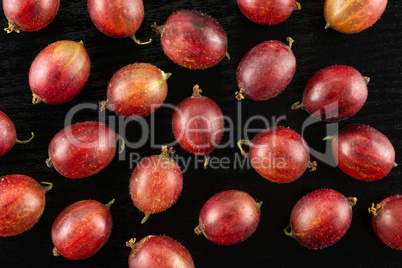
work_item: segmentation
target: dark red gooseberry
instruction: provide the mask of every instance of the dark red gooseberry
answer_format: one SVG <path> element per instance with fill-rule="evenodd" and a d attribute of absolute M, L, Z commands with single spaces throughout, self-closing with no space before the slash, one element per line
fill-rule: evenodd
<path fill-rule="evenodd" d="M 114 198 L 112 201 L 105 205 L 93 200 L 84 200 L 74 203 L 63 210 L 57 217 L 52 225 L 51 234 L 52 241 L 54 246 L 52 255 L 57 256 L 61 255 L 66 258 L 72 260 L 81 260 L 92 256 L 100 250 L 106 243 L 112 231 L 112 216 L 110 212 L 110 207 L 114 202 Z"/>
<path fill-rule="evenodd" d="M 256 46 L 247 53 L 242 60 L 239 65 L 236 73 L 238 86 L 240 91 L 235 93 L 238 100 L 244 99 L 244 96 L 253 100 L 261 101 L 262 100 L 267 100 L 276 96 L 280 93 L 287 87 L 294 75 L 296 67 L 296 60 L 291 48 L 294 39 L 288 38 L 289 42 L 289 47 L 278 41 L 266 41 Z"/>
<path fill-rule="evenodd" d="M 316 170 L 317 163 L 314 161 L 310 163 L 310 153 L 308 145 L 302 137 L 296 132 L 290 129 L 282 127 L 274 127 L 261 132 L 254 137 L 252 141 L 244 140 L 240 140 L 238 143 L 240 149 L 243 155 L 247 156 L 241 146 L 246 145 L 250 147 L 250 160 L 252 165 L 260 175 L 270 181 L 278 183 L 288 183 L 294 181 L 302 176 L 302 175 L 308 167 L 312 171 Z"/>
<path fill-rule="evenodd" d="M 229 190 L 214 195 L 204 204 L 201 210 L 199 218 L 199 224 L 194 230 L 197 235 L 203 234 L 207 239 L 214 243 L 221 245 L 232 245 L 243 241 L 252 235 L 258 226 L 260 219 L 260 209 L 262 202 L 257 203 L 250 195 L 244 192 L 235 190 Z"/>
<path fill-rule="evenodd" d="M 48 25 L 52 21 L 56 15 L 60 4 L 60 0 L 3 0 L 3 10 L 5 15 L 8 20 L 8 28 L 4 29 L 7 33 L 11 33 L 13 31 L 19 33 L 19 31 L 36 31 L 41 29 Z"/>
<path fill-rule="evenodd" d="M 329 121 L 337 121 L 346 119 L 358 112 L 362 108 L 366 101 L 368 95 L 367 84 L 369 82 L 369 78 L 363 76 L 355 69 L 351 67 L 342 65 L 336 65 L 325 68 L 314 75 L 308 82 L 305 89 L 302 103 L 297 102 L 292 107 L 292 109 L 297 109 L 302 108 L 322 120 Z"/>
<path fill-rule="evenodd" d="M 109 82 L 107 92 L 107 101 L 102 103 L 111 110 L 112 110 L 117 114 L 124 117 L 143 117 L 147 116 L 159 108 L 166 98 L 167 92 L 167 84 L 166 80 L 170 77 L 171 73 L 165 73 L 153 65 L 146 63 L 135 63 L 122 68 L 113 76 Z"/>
<path fill-rule="evenodd" d="M 96 174 L 105 168 L 113 160 L 116 150 L 116 143 L 119 137 L 115 132 L 103 123 L 90 121 L 87 121 L 74 124 L 65 128 L 55 135 L 49 145 L 48 151 L 49 157 L 46 162 L 49 167 L 53 167 L 62 175 L 68 178 L 75 179 L 87 177 Z"/>
<path fill-rule="evenodd" d="M 207 14 L 192 10 L 182 10 L 174 13 L 168 18 L 163 26 L 154 26 L 161 35 L 161 44 L 165 53 L 171 60 L 180 65 L 192 69 L 202 69 L 210 67 L 218 63 L 226 56 L 228 57 L 227 50 L 227 37 L 225 32 L 218 22 Z"/>
<path fill-rule="evenodd" d="M 156 235 L 151 235 L 142 239 L 138 242 L 135 242 L 135 239 L 132 239 L 125 244 L 132 249 L 128 259 L 128 268 L 174 268 L 178 267 L 183 268 L 195 268 L 194 263 L 191 256 L 185 247 L 173 239 L 165 236 Z"/>
<path fill-rule="evenodd" d="M 8 116 L 1 111 L 0 112 L 0 156 L 4 155 L 6 153 L 11 150 L 11 148 L 16 144 L 14 143 L 24 144 L 29 142 L 33 139 L 34 135 L 35 134 L 31 133 L 31 138 L 25 141 L 18 140 L 16 136 L 16 131 L 14 125 Z"/>
<path fill-rule="evenodd" d="M 201 95 L 201 90 L 198 85 L 195 85 L 193 89 L 194 92 L 192 96 L 185 99 L 176 107 L 172 120 L 172 127 L 174 135 L 181 147 L 188 152 L 196 154 L 204 155 L 206 158 L 205 166 L 208 164 L 209 154 L 218 145 L 222 138 L 224 130 L 224 120 L 223 115 L 218 105 L 209 98 Z"/>
<path fill-rule="evenodd" d="M 252 21 L 256 23 L 267 25 L 272 25 L 277 24 L 284 21 L 289 18 L 293 11 L 301 9 L 301 5 L 295 0 L 238 0 L 238 5 L 240 9 L 245 16 Z"/>
<path fill-rule="evenodd" d="M 92 21 L 98 30 L 111 37 L 118 38 L 129 37 L 139 44 L 147 44 L 151 42 L 151 39 L 147 42 L 142 42 L 136 39 L 135 34 L 143 22 L 144 16 L 144 6 L 142 0 L 88 0 L 87 3 L 88 12 Z"/>
<path fill-rule="evenodd" d="M 183 184 L 183 180 L 182 173 L 179 166 L 173 159 L 169 157 L 169 153 L 174 153 L 173 148 L 168 149 L 164 146 L 160 155 L 153 155 L 143 159 L 136 167 L 130 179 L 130 194 L 134 204 L 139 210 L 145 213 L 145 216 L 141 223 L 144 223 L 148 219 L 150 215 L 164 211 L 173 205 L 178 198 L 181 192 Z"/>
<path fill-rule="evenodd" d="M 49 191 L 52 187 L 52 183 L 41 182 L 47 186 L 42 186 L 32 178 L 24 175 L 20 175 L 9 175 L 0 178 L 0 236 L 12 236 L 20 234 L 28 230 L 35 225 L 43 213 L 45 205 L 45 193 Z"/>
<path fill-rule="evenodd" d="M 387 137 L 377 130 L 371 127 L 364 125 L 351 125 L 343 128 L 332 138 L 332 152 L 334 157 L 337 162 L 339 167 L 343 172 L 352 177 L 360 180 L 371 181 L 380 179 L 387 175 L 395 165 L 395 151 L 391 143 Z"/>
<path fill-rule="evenodd" d="M 381 241 L 390 247 L 395 249 L 402 250 L 402 195 L 396 195 L 384 199 L 381 203 L 376 205 L 372 204 L 372 208 L 369 208 L 369 212 L 373 214 L 372 217 L 372 224 L 374 231 Z"/>
<path fill-rule="evenodd" d="M 295 239 L 302 245 L 311 249 L 321 249 L 332 245 L 341 239 L 345 234 L 349 228 L 352 220 L 352 207 L 357 203 L 357 198 L 354 197 L 346 198 L 338 192 L 330 189 L 320 189 L 306 195 L 297 202 L 291 213 L 290 220 L 290 225 L 285 230 L 285 234 Z"/>
<path fill-rule="evenodd" d="M 384 12 L 387 5 L 387 0 L 326 0 L 324 7 L 324 16 L 327 23 L 325 27 L 326 29 L 330 27 L 340 32 L 347 33 L 356 33 L 368 28 L 378 20 Z"/>
<path fill-rule="evenodd" d="M 60 104 L 68 101 L 75 97 L 80 92 L 87 82 L 90 72 L 90 60 L 82 42 L 64 41 L 59 41 L 49 45 L 38 54 L 31 65 L 29 75 L 29 85 L 33 93 L 33 98 L 32 102 L 35 104 L 41 102 L 49 104 Z"/>

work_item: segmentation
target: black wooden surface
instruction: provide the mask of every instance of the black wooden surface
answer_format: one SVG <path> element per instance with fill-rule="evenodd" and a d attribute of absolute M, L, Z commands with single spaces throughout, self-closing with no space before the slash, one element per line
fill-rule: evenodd
<path fill-rule="evenodd" d="M 130 249 L 124 243 L 133 237 L 139 239 L 152 234 L 164 234 L 178 240 L 189 250 L 197 267 L 336 267 L 402 267 L 402 252 L 389 248 L 378 240 L 371 228 L 371 215 L 366 211 L 372 202 L 378 202 L 391 195 L 402 194 L 401 167 L 393 169 L 387 177 L 375 182 L 362 182 L 349 177 L 337 169 L 319 161 L 318 170 L 312 173 L 307 172 L 298 180 L 289 184 L 276 184 L 266 181 L 251 168 L 235 168 L 233 162 L 239 150 L 233 145 L 212 152 L 211 156 L 232 161 L 229 168 L 205 168 L 176 144 L 176 155 L 192 159 L 190 167 L 184 174 L 184 188 L 176 204 L 166 211 L 152 216 L 144 226 L 139 223 L 144 215 L 135 208 L 129 196 L 128 185 L 133 168 L 130 164 L 129 155 L 136 152 L 143 157 L 159 153 L 160 149 L 149 140 L 140 148 L 125 148 L 125 162 L 117 156 L 109 166 L 97 175 L 79 180 L 71 180 L 46 167 L 47 147 L 53 136 L 64 127 L 64 119 L 70 109 L 84 103 L 96 104 L 105 99 L 108 80 L 119 68 L 134 62 L 148 62 L 173 75 L 168 81 L 169 90 L 166 103 L 176 105 L 191 94 L 193 85 L 199 84 L 204 94 L 217 102 L 224 114 L 234 120 L 234 134 L 225 133 L 223 141 L 234 143 L 245 136 L 237 133 L 252 115 L 261 115 L 271 122 L 273 117 L 286 116 L 279 125 L 290 127 L 300 133 L 308 114 L 304 111 L 290 111 L 290 105 L 300 99 L 306 82 L 318 70 L 334 64 L 343 64 L 352 66 L 371 79 L 368 100 L 360 112 L 346 121 L 340 122 L 340 126 L 356 123 L 368 124 L 384 133 L 392 142 L 397 153 L 396 162 L 402 162 L 400 155 L 402 147 L 401 103 L 402 99 L 401 12 L 402 4 L 391 0 L 382 18 L 372 27 L 358 34 L 348 35 L 324 29 L 323 7 L 324 1 L 301 1 L 303 9 L 293 13 L 287 21 L 275 26 L 256 25 L 242 15 L 235 0 L 176 1 L 158 0 L 145 0 L 145 20 L 136 35 L 141 41 L 153 37 L 153 43 L 140 47 L 128 38 L 115 39 L 102 34 L 92 23 L 87 12 L 85 0 L 62 0 L 58 14 L 51 24 L 38 32 L 2 34 L 0 40 L 0 109 L 14 121 L 19 139 L 26 139 L 31 131 L 35 132 L 35 139 L 27 145 L 17 145 L 8 153 L 0 158 L 0 176 L 17 173 L 29 175 L 39 181 L 54 182 L 54 189 L 48 193 L 45 211 L 38 223 L 29 231 L 14 237 L 0 238 L 0 267 L 127 267 L 127 259 Z M 150 25 L 154 22 L 162 24 L 172 12 L 181 9 L 194 9 L 202 11 L 217 19 L 228 35 L 230 60 L 224 59 L 216 66 L 206 70 L 189 70 L 176 65 L 164 55 L 157 35 L 151 31 Z M 62 105 L 32 104 L 28 80 L 29 67 L 36 55 L 47 45 L 58 40 L 83 41 L 92 62 L 90 78 L 82 92 L 74 100 Z M 288 224 L 292 206 L 304 195 L 319 188 L 331 188 L 349 196 L 356 196 L 359 200 L 353 211 L 353 219 L 350 229 L 338 243 L 325 249 L 316 251 L 303 248 L 295 240 L 284 235 L 283 230 Z M 60 211 L 70 204 L 83 199 L 94 199 L 106 204 L 115 197 L 116 201 L 111 210 L 115 222 L 109 242 L 95 255 L 83 261 L 70 261 L 61 257 L 53 257 L 50 232 L 53 221 Z M 294 78 L 283 93 L 271 100 L 259 102 L 244 99 L 239 106 L 233 95 L 237 90 L 235 74 L 238 63 L 248 50 L 265 40 L 278 40 L 284 42 L 289 35 L 295 40 L 293 50 L 297 60 L 297 68 Z M 256 231 L 248 240 L 234 246 L 217 246 L 203 237 L 198 237 L 192 232 L 198 221 L 198 214 L 204 202 L 215 193 L 231 189 L 245 190 L 258 201 L 263 201 L 261 221 Z M 170 123 L 173 110 L 163 107 L 154 114 L 155 123 L 150 130 L 155 133 L 155 142 L 160 145 L 174 141 Z M 326 134 L 324 121 L 306 128 L 304 137 L 312 149 L 325 152 L 325 143 L 321 140 Z M 132 122 L 122 129 L 127 140 L 133 142 L 139 139 L 144 132 L 138 123 Z M 89 109 L 78 112 L 73 121 L 98 120 L 98 111 Z M 254 120 L 249 126 L 257 129 L 266 128 L 262 121 Z M 107 122 L 119 121 L 113 112 L 106 112 Z M 0 24 L 6 27 L 8 21 L 2 15 Z M 149 123 L 153 120 L 149 117 L 144 120 Z"/>

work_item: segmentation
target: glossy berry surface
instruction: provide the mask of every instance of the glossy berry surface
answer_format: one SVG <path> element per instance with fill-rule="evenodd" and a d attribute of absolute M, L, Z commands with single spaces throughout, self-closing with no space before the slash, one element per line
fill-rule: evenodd
<path fill-rule="evenodd" d="M 374 231 L 380 240 L 384 243 L 390 247 L 398 250 L 402 250 L 402 195 L 395 195 L 385 199 L 380 203 L 369 208 L 369 212 L 373 214 L 372 219 L 372 224 Z"/>
<path fill-rule="evenodd" d="M 109 82 L 107 92 L 107 106 L 117 114 L 124 117 L 143 117 L 147 116 L 159 108 L 166 98 L 168 88 L 166 80 L 169 78 L 170 74 L 166 74 L 155 66 L 147 63 L 135 63 L 124 67 L 114 74 Z"/>
<path fill-rule="evenodd" d="M 259 101 L 271 99 L 279 94 L 287 87 L 294 75 L 296 68 L 296 59 L 290 47 L 278 41 L 266 41 L 252 48 L 244 57 L 238 66 L 236 74 L 237 82 L 240 91 L 239 93 L 250 99 Z"/>
<path fill-rule="evenodd" d="M 16 131 L 14 125 L 10 119 L 6 114 L 1 111 L 0 112 L 0 156 L 4 155 L 6 153 L 11 150 L 11 149 L 15 144 L 17 139 L 16 135 Z"/>
<path fill-rule="evenodd" d="M 337 121 L 346 119 L 357 113 L 363 106 L 367 100 L 368 92 L 367 86 L 368 80 L 364 77 L 355 69 L 351 67 L 343 65 L 335 65 L 326 68 L 316 73 L 308 82 L 305 88 L 302 103 L 300 107 L 293 107 L 296 108 L 303 108 L 309 112 L 322 120 L 329 121 Z"/>
<path fill-rule="evenodd" d="M 173 239 L 165 236 L 155 235 L 150 235 L 135 243 L 135 238 L 126 243 L 128 246 L 133 247 L 128 259 L 128 268 L 139 268 L 143 267 L 152 268 L 174 268 L 178 267 L 183 268 L 195 268 L 194 263 L 191 256 L 185 247 Z"/>
<path fill-rule="evenodd" d="M 370 181 L 381 179 L 389 173 L 395 164 L 395 151 L 393 146 L 387 137 L 377 130 L 369 126 L 363 125 L 351 125 L 343 128 L 336 134 L 332 141 L 332 152 L 334 157 L 337 162 L 340 169 L 348 175 L 359 180 Z"/>
<path fill-rule="evenodd" d="M 45 27 L 53 20 L 57 13 L 60 4 L 60 0 L 3 0 L 3 9 L 4 13 L 8 20 L 9 27 L 4 30 L 10 33 L 13 31 L 19 32 L 20 31 L 37 31 Z"/>
<path fill-rule="evenodd" d="M 236 244 L 245 240 L 252 235 L 258 226 L 260 219 L 260 207 L 262 203 L 258 203 L 248 194 L 244 192 L 235 190 L 229 190 L 217 194 L 211 197 L 203 206 L 200 212 L 199 219 L 199 224 L 195 229 L 195 234 L 202 234 L 209 240 L 214 243 L 221 245 L 231 245 Z"/>
<path fill-rule="evenodd" d="M 97 29 L 108 36 L 117 38 L 128 37 L 133 37 L 136 32 L 140 27 L 144 18 L 144 6 L 142 0 L 116 0 L 112 1 L 106 0 L 87 0 L 87 6 L 90 17 Z"/>
<path fill-rule="evenodd" d="M 40 184 L 30 177 L 23 175 L 14 174 L 16 175 L 8 175 L 0 178 L 0 236 L 12 236 L 20 234 L 30 229 L 35 225 L 42 215 L 45 207 L 45 193 L 51 189 L 51 184 L 43 188 Z"/>
<path fill-rule="evenodd" d="M 298 201 L 292 210 L 290 218 L 290 223 L 291 233 L 285 228 L 285 233 L 298 241 L 302 245 L 311 249 L 322 249 L 334 244 L 342 238 L 349 228 L 352 220 L 352 207 L 356 202 L 357 198 L 346 198 L 338 192 L 330 189 L 320 189 L 306 195 Z"/>
<path fill-rule="evenodd" d="M 116 150 L 116 144 L 118 137 L 114 131 L 102 123 L 91 121 L 87 121 L 74 124 L 65 128 L 55 135 L 51 141 L 48 150 L 49 158 L 47 161 L 48 166 L 52 166 L 62 175 L 68 178 L 75 179 L 87 177 L 96 174 L 106 167 L 113 160 Z"/>
<path fill-rule="evenodd" d="M 161 155 L 154 155 L 144 158 L 136 167 L 130 179 L 130 194 L 134 204 L 137 208 L 146 214 L 146 218 L 144 218 L 143 223 L 146 221 L 149 215 L 161 212 L 172 206 L 178 198 L 181 192 L 183 185 L 183 177 L 179 166 L 173 159 L 169 157 L 169 153 L 175 152 L 172 149 L 168 150 L 164 147 Z"/>
<path fill-rule="evenodd" d="M 192 96 L 187 98 L 178 104 L 172 118 L 172 127 L 175 138 L 183 149 L 191 153 L 204 155 L 208 155 L 218 145 L 222 138 L 224 129 L 224 122 L 223 115 L 218 105 L 214 101 L 207 97 L 201 96 L 199 88 L 197 84 L 193 89 L 194 92 Z"/>
<path fill-rule="evenodd" d="M 218 22 L 208 15 L 197 11 L 189 10 L 182 10 L 174 13 L 167 19 L 161 30 L 161 44 L 165 53 L 171 60 L 180 65 L 192 69 L 202 69 L 210 67 L 221 61 L 227 53 L 227 37 L 225 32 Z"/>
<path fill-rule="evenodd" d="M 295 8 L 296 0 L 238 0 L 238 5 L 240 9 L 245 16 L 252 21 L 256 23 L 267 25 L 272 25 L 277 24 L 284 21 L 289 18 Z"/>
<path fill-rule="evenodd" d="M 67 102 L 76 96 L 80 92 L 87 82 L 90 72 L 90 59 L 82 43 L 70 41 L 58 41 L 49 45 L 38 54 L 31 65 L 29 73 L 29 85 L 32 91 L 34 104 L 41 102 L 49 104 L 59 104 Z"/>
<path fill-rule="evenodd" d="M 82 200 L 71 205 L 64 209 L 57 217 L 52 225 L 51 234 L 52 241 L 54 246 L 53 253 L 56 256 L 62 255 L 64 257 L 71 260 L 81 260 L 90 257 L 100 250 L 108 240 L 112 230 L 112 216 L 109 210 L 109 207 L 112 203 L 105 205 L 93 200 Z"/>
<path fill-rule="evenodd" d="M 270 181 L 277 183 L 288 183 L 297 180 L 305 171 L 308 167 L 314 169 L 314 165 L 310 161 L 310 153 L 308 145 L 302 137 L 296 132 L 290 129 L 282 127 L 274 127 L 258 133 L 250 143 L 250 160 L 252 165 L 261 176 Z"/>
<path fill-rule="evenodd" d="M 330 27 L 340 32 L 347 33 L 356 33 L 365 30 L 374 24 L 381 16 L 385 10 L 388 0 L 326 0 L 324 6 L 324 16 L 327 22 L 326 28 Z"/>

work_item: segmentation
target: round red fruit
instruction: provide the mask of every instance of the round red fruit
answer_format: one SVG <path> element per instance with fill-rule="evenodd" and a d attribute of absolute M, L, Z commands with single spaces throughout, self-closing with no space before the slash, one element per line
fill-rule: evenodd
<path fill-rule="evenodd" d="M 258 203 L 248 194 L 244 192 L 235 190 L 229 190 L 217 194 L 211 197 L 202 207 L 199 218 L 199 224 L 194 230 L 197 235 L 202 234 L 209 240 L 214 243 L 221 245 L 232 245 L 243 241 L 252 235 L 258 226 L 260 219 L 260 209 L 262 202 Z"/>
<path fill-rule="evenodd" d="M 48 151 L 49 157 L 46 162 L 49 167 L 53 167 L 62 175 L 68 178 L 75 179 L 87 177 L 96 174 L 105 168 L 113 160 L 116 150 L 116 143 L 119 137 L 115 132 L 103 123 L 90 121 L 87 121 L 74 124 L 65 128 L 55 135 L 49 145 Z"/>
<path fill-rule="evenodd" d="M 4 29 L 7 33 L 23 31 L 37 31 L 45 27 L 53 20 L 57 13 L 60 4 L 60 0 L 51 0 L 53 1 L 45 0 L 3 0 L 3 10 L 5 15 L 8 20 L 8 28 Z"/>
<path fill-rule="evenodd" d="M 209 98 L 201 95 L 201 90 L 198 85 L 195 85 L 193 89 L 194 92 L 192 96 L 187 98 L 180 103 L 176 108 L 172 118 L 172 127 L 175 138 L 183 149 L 191 153 L 203 155 L 206 157 L 205 165 L 208 165 L 209 153 L 218 145 L 222 138 L 224 130 L 224 120 L 223 115 L 218 105 Z"/>
<path fill-rule="evenodd" d="M 197 11 L 189 10 L 182 10 L 174 13 L 168 18 L 163 26 L 158 27 L 158 31 L 161 32 L 161 41 L 162 47 L 165 53 L 171 60 L 180 65 L 192 69 L 204 69 L 213 66 L 222 60 L 227 55 L 227 37 L 225 32 L 218 22 L 208 15 Z"/>
<path fill-rule="evenodd" d="M 49 191 L 52 187 L 52 183 L 41 183 L 47 186 L 42 186 L 33 179 L 27 176 L 26 175 L 9 175 L 0 178 L 0 236 L 12 236 L 20 234 L 28 230 L 35 225 L 43 213 L 45 206 L 45 193 Z"/>
<path fill-rule="evenodd" d="M 289 42 L 289 47 L 278 41 L 266 41 L 256 46 L 247 53 L 242 60 L 239 65 L 236 73 L 238 86 L 240 91 L 236 93 L 236 97 L 239 101 L 245 97 L 258 101 L 271 99 L 279 94 L 287 87 L 294 75 L 296 67 L 296 59 L 291 49 L 291 45 L 294 39 L 288 38 Z"/>
<path fill-rule="evenodd" d="M 330 189 L 320 189 L 308 194 L 298 201 L 291 212 L 290 221 L 290 225 L 285 230 L 285 234 L 297 240 L 302 245 L 311 249 L 321 249 L 332 245 L 341 239 L 345 234 L 349 228 L 352 220 L 352 207 L 357 203 L 357 198 L 354 197 L 346 198 L 338 192 Z"/>
<path fill-rule="evenodd" d="M 356 33 L 365 30 L 375 23 L 381 16 L 385 10 L 388 0 L 326 0 L 324 6 L 324 16 L 327 22 L 326 29 L 330 27 L 340 32 L 347 33 Z"/>
<path fill-rule="evenodd" d="M 402 195 L 396 195 L 387 198 L 383 200 L 380 204 L 374 205 L 374 203 L 370 209 L 369 207 L 369 212 L 373 214 L 372 217 L 372 224 L 374 231 L 381 241 L 390 247 L 398 250 L 402 250 Z"/>
<path fill-rule="evenodd" d="M 112 1 L 108 0 L 88 0 L 87 3 L 88 12 L 92 21 L 98 30 L 107 35 L 115 38 L 130 37 L 139 44 L 146 44 L 151 41 L 144 43 L 135 38 L 135 34 L 143 22 L 144 16 L 144 6 L 142 0 L 116 0 Z"/>
<path fill-rule="evenodd" d="M 128 268 L 174 268 L 178 267 L 183 268 L 195 268 L 194 263 L 191 256 L 185 247 L 173 239 L 165 236 L 155 235 L 157 236 L 151 235 L 142 239 L 138 242 L 135 242 L 135 239 L 132 239 L 125 244 L 132 248 L 128 261 Z"/>
<path fill-rule="evenodd" d="M 11 148 L 16 144 L 14 143 L 24 144 L 30 142 L 33 138 L 33 132 L 31 138 L 25 141 L 21 141 L 17 139 L 16 135 L 16 131 L 14 125 L 10 119 L 6 114 L 1 111 L 0 112 L 0 156 L 4 155 L 6 153 L 11 150 Z"/>
<path fill-rule="evenodd" d="M 290 129 L 282 127 L 273 127 L 257 134 L 252 141 L 244 140 L 240 140 L 238 144 L 243 155 L 246 155 L 241 145 L 246 145 L 250 147 L 250 160 L 252 165 L 260 175 L 270 181 L 277 183 L 288 183 L 297 180 L 305 171 L 308 167 L 312 171 L 316 170 L 317 163 L 314 161 L 310 163 L 310 153 L 308 145 L 302 137 L 296 132 Z"/>
<path fill-rule="evenodd" d="M 337 121 L 346 119 L 357 113 L 362 108 L 366 101 L 368 95 L 367 84 L 369 82 L 369 78 L 363 76 L 355 69 L 351 67 L 342 65 L 336 65 L 325 68 L 314 75 L 308 82 L 305 89 L 302 104 L 297 103 L 293 104 L 292 109 L 297 109 L 302 108 L 322 120 L 329 121 Z"/>
<path fill-rule="evenodd" d="M 267 25 L 272 25 L 277 24 L 284 21 L 289 18 L 293 11 L 293 10 L 301 8 L 300 4 L 295 1 L 297 0 L 238 0 L 238 5 L 240 9 L 245 16 L 252 21 L 256 23 Z"/>
<path fill-rule="evenodd" d="M 183 184 L 183 180 L 182 173 L 179 166 L 173 159 L 169 157 L 169 153 L 174 153 L 173 148 L 168 149 L 164 146 L 160 155 L 153 155 L 143 159 L 136 167 L 130 179 L 130 194 L 134 204 L 139 210 L 145 213 L 145 217 L 142 221 L 144 224 L 150 215 L 164 211 L 173 205 L 178 198 L 181 192 Z"/>
<path fill-rule="evenodd" d="M 110 206 L 113 204 L 114 200 L 105 205 L 93 200 L 82 200 L 71 205 L 66 208 L 58 215 L 53 224 L 51 232 L 51 236 L 54 247 L 52 255 L 57 256 L 61 255 L 66 258 L 72 260 L 81 260 L 90 257 L 100 250 L 108 240 L 112 230 L 112 216 L 109 210 Z"/>
<path fill-rule="evenodd" d="M 387 175 L 395 165 L 395 151 L 391 143 L 387 137 L 377 130 L 371 127 L 364 125 L 351 125 L 343 128 L 332 138 L 332 152 L 334 157 L 337 162 L 339 167 L 343 172 L 352 177 L 361 180 L 368 181 L 372 181 L 380 179 Z"/>
<path fill-rule="evenodd" d="M 82 42 L 64 41 L 58 41 L 49 45 L 38 54 L 32 63 L 29 74 L 29 85 L 33 93 L 33 104 L 43 102 L 49 104 L 59 104 L 64 103 L 72 99 L 80 92 L 87 82 L 90 72 L 90 60 Z"/>
<path fill-rule="evenodd" d="M 149 115 L 159 108 L 166 98 L 168 86 L 166 80 L 170 77 L 171 73 L 165 73 L 153 65 L 146 63 L 135 63 L 124 67 L 114 74 L 114 75 L 109 82 L 107 92 L 107 101 L 103 103 L 111 110 L 117 114 L 124 117 L 144 117 Z"/>

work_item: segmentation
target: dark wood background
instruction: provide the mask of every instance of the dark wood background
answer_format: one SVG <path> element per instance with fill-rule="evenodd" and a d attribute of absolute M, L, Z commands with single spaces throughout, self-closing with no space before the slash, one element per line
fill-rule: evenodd
<path fill-rule="evenodd" d="M 153 43 L 141 47 L 129 39 L 113 39 L 99 32 L 89 19 L 85 0 L 62 0 L 58 14 L 51 24 L 38 32 L 0 35 L 0 107 L 14 122 L 20 139 L 28 138 L 31 131 L 35 132 L 35 139 L 27 145 L 17 145 L 8 153 L 0 158 L 0 176 L 17 173 L 29 175 L 39 181 L 51 181 L 55 188 L 48 193 L 45 211 L 38 223 L 29 231 L 14 237 L 0 238 L 0 267 L 126 267 L 130 250 L 124 243 L 133 237 L 140 239 L 148 235 L 167 235 L 179 241 L 189 250 L 197 267 L 336 267 L 402 267 L 402 253 L 385 246 L 375 235 L 371 226 L 371 215 L 366 211 L 372 202 L 378 202 L 391 195 L 402 194 L 401 167 L 393 169 L 388 176 L 376 182 L 362 182 L 349 177 L 339 170 L 317 160 L 319 165 L 318 170 L 312 173 L 307 172 L 298 180 L 289 184 L 274 184 L 262 178 L 251 168 L 235 168 L 219 169 L 195 167 L 193 158 L 191 167 L 184 173 L 184 188 L 176 204 L 166 211 L 151 217 L 145 225 L 140 224 L 143 214 L 135 208 L 129 196 L 128 185 L 132 170 L 129 161 L 119 161 L 118 155 L 105 170 L 94 176 L 79 180 L 66 179 L 45 165 L 48 144 L 54 135 L 64 127 L 65 116 L 70 109 L 81 103 L 97 104 L 105 99 L 107 83 L 113 74 L 122 67 L 133 62 L 148 62 L 173 75 L 168 81 L 169 90 L 166 103 L 176 105 L 191 94 L 193 85 L 199 84 L 205 95 L 216 101 L 224 113 L 235 121 L 236 132 L 233 138 L 227 132 L 222 141 L 236 141 L 244 137 L 237 135 L 237 128 L 242 129 L 245 121 L 253 115 L 260 115 L 271 121 L 271 117 L 287 116 L 280 124 L 301 132 L 301 125 L 308 116 L 306 111 L 290 111 L 290 105 L 300 99 L 306 82 L 318 70 L 334 64 L 343 64 L 352 66 L 371 79 L 368 99 L 362 110 L 348 120 L 340 122 L 340 126 L 356 123 L 368 124 L 384 133 L 393 143 L 397 155 L 396 162 L 401 163 L 402 140 L 401 107 L 402 62 L 401 49 L 402 4 L 398 1 L 390 1 L 381 19 L 372 27 L 358 34 L 348 35 L 324 29 L 323 7 L 324 1 L 300 1 L 303 9 L 293 13 L 287 21 L 275 26 L 264 26 L 253 23 L 243 16 L 235 0 L 176 1 L 145 0 L 145 19 L 136 36 L 143 41 L 153 37 Z M 226 31 L 229 40 L 228 49 L 232 59 L 223 59 L 217 66 L 204 70 L 189 70 L 176 65 L 164 55 L 157 35 L 149 27 L 155 21 L 161 25 L 174 10 L 193 9 L 202 11 L 214 17 Z M 45 46 L 59 40 L 82 40 L 90 56 L 92 65 L 89 81 L 81 93 L 73 100 L 63 105 L 53 106 L 44 104 L 32 105 L 28 80 L 28 74 L 31 62 Z M 353 211 L 353 219 L 350 229 L 338 243 L 325 249 L 316 251 L 303 248 L 295 240 L 284 235 L 283 230 L 288 224 L 292 207 L 304 195 L 319 188 L 331 188 L 349 196 L 356 196 L 359 200 Z M 67 206 L 82 199 L 94 199 L 106 204 L 115 197 L 116 201 L 111 210 L 115 222 L 109 242 L 95 255 L 83 261 L 70 261 L 61 257 L 53 257 L 50 230 L 55 217 Z M 278 40 L 284 42 L 289 35 L 294 39 L 293 50 L 297 60 L 297 69 L 294 77 L 287 89 L 274 99 L 260 102 L 245 100 L 239 106 L 233 95 L 237 89 L 235 74 L 238 63 L 248 50 L 265 40 Z M 263 201 L 261 222 L 255 233 L 247 241 L 231 246 L 217 246 L 203 237 L 198 237 L 192 232 L 198 221 L 198 214 L 205 201 L 214 194 L 229 189 L 245 190 L 258 201 Z M 159 145 L 174 141 L 170 123 L 173 110 L 164 108 L 155 112 L 155 140 Z M 304 137 L 311 147 L 319 151 L 325 151 L 325 143 L 321 140 L 326 134 L 324 121 L 307 128 Z M 138 153 L 143 157 L 160 153 L 159 148 L 153 148 L 149 142 L 140 148 L 127 148 L 124 153 L 128 160 L 129 153 Z M 133 142 L 140 138 L 143 131 L 138 123 L 132 122 L 125 127 L 126 139 Z M 240 152 L 233 145 L 213 152 L 211 156 L 233 159 Z M 98 119 L 98 110 L 84 110 L 75 115 L 74 122 Z M 194 157 L 175 145 L 176 154 L 186 158 Z M 253 121 L 250 126 L 254 128 L 266 128 L 261 121 Z M 109 121 L 117 119 L 112 112 L 107 112 Z M 6 27 L 7 19 L 1 15 L 0 24 Z M 242 124 L 236 118 L 240 108 Z"/>

